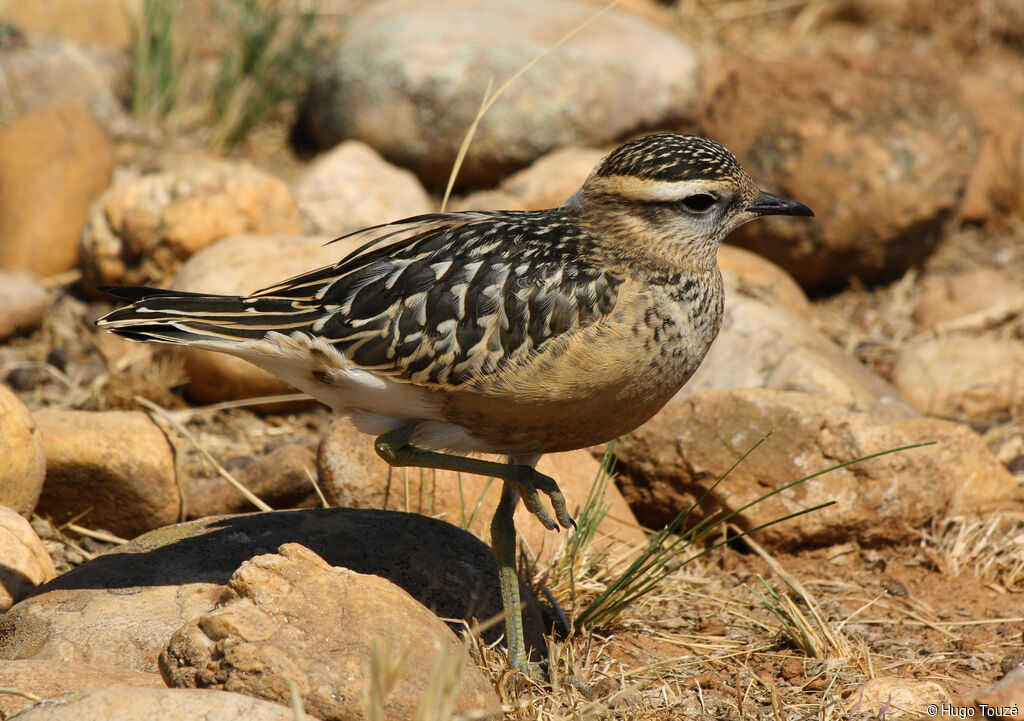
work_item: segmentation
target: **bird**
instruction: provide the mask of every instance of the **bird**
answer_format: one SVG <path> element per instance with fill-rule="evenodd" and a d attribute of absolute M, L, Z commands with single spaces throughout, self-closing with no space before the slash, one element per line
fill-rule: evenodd
<path fill-rule="evenodd" d="M 659 132 L 630 140 L 603 157 L 574 195 L 558 208 L 530 211 L 473 210 L 425 214 L 367 228 L 343 237 L 362 245 L 335 263 L 241 297 L 141 287 L 109 287 L 102 290 L 131 303 L 102 316 L 98 324 L 127 339 L 182 345 L 227 353 L 250 361 L 348 417 L 360 431 L 375 436 L 375 452 L 391 465 L 452 470 L 502 479 L 502 494 L 489 528 L 503 602 L 508 666 L 528 670 L 521 616 L 513 513 L 519 501 L 549 530 L 576 526 L 556 481 L 534 469 L 541 455 L 595 446 L 624 435 L 647 421 L 673 397 L 701 364 L 722 324 L 724 288 L 716 254 L 720 244 L 737 226 L 767 215 L 814 216 L 805 204 L 761 190 L 726 147 L 705 137 Z M 478 454 L 505 455 L 507 464 L 485 460 Z"/>

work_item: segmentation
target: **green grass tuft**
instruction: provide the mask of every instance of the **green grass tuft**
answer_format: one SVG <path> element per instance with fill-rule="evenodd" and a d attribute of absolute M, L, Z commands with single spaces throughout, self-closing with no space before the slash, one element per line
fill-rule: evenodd
<path fill-rule="evenodd" d="M 327 43 L 317 26 L 315 12 L 294 10 L 294 4 L 275 0 L 229 0 L 220 6 L 228 36 L 223 58 L 213 86 L 212 110 L 215 121 L 210 144 L 216 149 L 238 141 L 275 107 L 286 101 L 296 101 L 304 90 L 310 75 L 327 50 Z"/>
<path fill-rule="evenodd" d="M 138 120 L 151 123 L 164 122 L 179 108 L 183 99 L 185 67 L 188 63 L 188 54 L 181 40 L 180 30 L 182 18 L 180 4 L 177 0 L 144 0 L 139 17 L 131 17 L 131 42 L 132 62 L 131 66 L 130 109 L 133 116 Z"/>
<path fill-rule="evenodd" d="M 933 444 L 934 442 L 921 443 L 886 450 L 834 465 L 786 484 L 763 495 L 740 508 L 720 516 L 709 516 L 680 534 L 680 530 L 694 511 L 739 464 L 768 438 L 769 433 L 745 453 L 696 501 L 685 508 L 664 528 L 652 538 L 648 545 L 640 554 L 575 620 L 576 629 L 582 630 L 609 624 L 630 604 L 654 590 L 665 577 L 724 544 L 781 522 L 834 505 L 834 501 L 817 505 L 776 519 L 725 539 L 688 555 L 688 550 L 697 543 L 747 509 L 787 489 L 829 472 L 876 457 Z"/>

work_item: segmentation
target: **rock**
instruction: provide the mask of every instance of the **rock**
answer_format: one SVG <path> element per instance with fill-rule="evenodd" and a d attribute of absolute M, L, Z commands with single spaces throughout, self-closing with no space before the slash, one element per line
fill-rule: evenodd
<path fill-rule="evenodd" d="M 891 420 L 851 411 L 845 404 L 800 393 L 745 388 L 701 393 L 671 404 L 620 444 L 621 489 L 643 525 L 661 527 L 708 488 L 770 431 L 774 435 L 739 464 L 706 500 L 698 518 L 719 509 L 728 513 L 783 485 L 840 463 L 889 449 L 933 440 L 938 444 L 886 455 L 820 476 L 746 509 L 734 521 L 746 529 L 797 511 L 835 500 L 835 506 L 757 532 L 757 542 L 781 549 L 851 542 L 866 544 L 906 542 L 913 531 L 934 518 L 966 513 L 1011 512 L 1024 506 L 1024 497 L 1009 473 L 989 451 L 982 439 L 963 425 L 935 419 L 917 418 Z"/>
<path fill-rule="evenodd" d="M 993 685 L 978 691 L 973 694 L 970 702 L 973 708 L 982 713 L 980 718 L 996 718 L 1011 721 L 1024 719 L 1024 668 L 1017 668 L 1007 674 Z M 1000 713 L 993 713 L 993 709 L 999 709 Z"/>
<path fill-rule="evenodd" d="M 33 330 L 39 326 L 52 301 L 50 294 L 40 285 L 32 274 L 22 270 L 0 270 L 0 342 L 11 336 Z"/>
<path fill-rule="evenodd" d="M 87 719 L 101 719 L 105 721 L 149 721 L 153 719 L 201 719 L 205 721 L 235 721 L 240 718 L 249 721 L 295 721 L 295 716 L 290 708 L 236 693 L 196 689 L 136 688 L 120 685 L 72 692 L 53 699 L 48 699 L 22 711 L 17 716 L 18 721 L 81 721 Z M 318 721 L 314 717 L 307 715 L 307 721 Z"/>
<path fill-rule="evenodd" d="M 173 635 L 167 650 L 160 658 L 161 672 L 172 686 L 229 689 L 282 704 L 289 702 L 293 682 L 308 711 L 324 719 L 362 719 L 363 703 L 370 690 L 369 664 L 381 648 L 395 666 L 396 679 L 383 707 L 387 718 L 412 721 L 431 681 L 435 657 L 442 653 L 460 676 L 452 710 L 457 713 L 488 711 L 494 716 L 501 703 L 489 683 L 467 655 L 460 652 L 460 641 L 443 622 L 399 587 L 382 578 L 332 566 L 300 543 L 283 544 L 277 554 L 260 555 L 244 563 L 232 576 L 215 609 L 187 623 Z"/>
<path fill-rule="evenodd" d="M 294 186 L 293 194 L 303 217 L 306 233 L 325 234 L 336 237 L 364 228 L 403 218 L 429 213 L 435 209 L 432 201 L 415 176 L 410 171 L 393 166 L 385 161 L 369 146 L 357 141 L 347 141 L 317 158 Z"/>
<path fill-rule="evenodd" d="M 267 234 L 301 232 L 301 217 L 287 187 L 283 182 L 247 163 L 200 158 L 179 161 L 176 166 L 115 185 L 92 206 L 81 240 L 84 282 L 88 290 L 103 285 L 166 285 L 183 260 L 220 238 L 244 233 Z"/>
<path fill-rule="evenodd" d="M 352 18 L 341 46 L 314 77 L 303 119 L 313 140 L 324 148 L 348 138 L 363 140 L 396 164 L 412 169 L 430 188 L 444 187 L 459 148 L 493 76 L 492 91 L 596 11 L 593 5 L 572 0 L 463 0 L 427 6 L 413 0 L 390 0 L 370 5 Z M 699 81 L 697 55 L 672 34 L 637 17 L 612 9 L 515 81 L 481 121 L 460 173 L 460 185 L 488 186 L 553 149 L 570 145 L 601 145 L 641 129 L 662 126 L 686 113 L 697 100 Z"/>
<path fill-rule="evenodd" d="M 459 199 L 451 205 L 451 210 L 498 209 L 534 210 L 558 207 L 565 203 L 583 184 L 591 172 L 606 153 L 593 148 L 568 147 L 555 150 L 538 159 L 528 167 L 515 173 L 501 182 L 497 189 L 479 191 Z"/>
<path fill-rule="evenodd" d="M 17 396 L 6 385 L 0 385 L 0 458 L 4 459 L 0 467 L 0 506 L 5 506 L 26 517 L 30 516 L 37 505 L 46 474 L 46 458 L 42 436 L 34 420 Z"/>
<path fill-rule="evenodd" d="M 810 311 L 805 298 L 782 271 L 746 251 L 723 246 L 719 254 L 726 284 L 726 298 L 722 327 L 718 337 L 696 373 L 674 398 L 672 404 L 710 390 L 743 387 L 807 393 L 836 401 L 855 411 L 869 412 L 890 419 L 911 417 L 918 414 L 892 386 L 869 370 L 809 322 Z"/>
<path fill-rule="evenodd" d="M 950 705 L 950 697 L 944 689 L 933 681 L 926 681 L 893 677 L 878 677 L 869 680 L 859 689 L 851 693 L 846 699 L 846 705 L 850 715 L 863 714 L 885 717 L 887 709 L 895 709 L 914 714 L 924 714 L 930 705 L 937 704 Z M 929 717 L 938 715 L 928 712 Z"/>
<path fill-rule="evenodd" d="M 929 328 L 955 322 L 967 316 L 977 313 L 995 312 L 1002 307 L 1024 306 L 1024 291 L 1018 281 L 992 268 L 981 268 L 951 275 L 925 275 L 921 281 L 921 294 L 913 312 L 915 320 Z"/>
<path fill-rule="evenodd" d="M 5 70 L 0 76 L 0 108 L 17 116 L 60 105 L 88 108 L 105 122 L 124 112 L 121 98 L 127 95 L 128 64 L 121 54 L 45 37 L 28 38 L 16 32 L 6 34 L 0 42 L 0 64 Z M 29 5 L 41 5 L 33 0 L 22 0 Z M 8 114 L 4 120 L 12 119 Z"/>
<path fill-rule="evenodd" d="M 1000 339 L 979 337 L 949 336 L 929 339 L 918 345 L 904 348 L 897 357 L 892 372 L 893 384 L 918 410 L 927 415 L 972 423 L 982 427 L 1005 421 L 1024 406 L 1024 341 L 1008 338 Z"/>
<path fill-rule="evenodd" d="M 78 241 L 90 204 L 109 186 L 113 169 L 113 151 L 104 131 L 91 113 L 83 108 L 71 106 L 54 106 L 24 115 L 0 132 L 0 267 L 27 269 L 40 276 L 53 275 L 73 268 L 78 263 Z M 55 196 L 62 202 L 53 203 Z"/>
<path fill-rule="evenodd" d="M 173 283 L 175 290 L 245 295 L 288 278 L 338 261 L 359 244 L 342 242 L 328 245 L 329 237 L 311 237 L 291 235 L 239 235 L 222 239 L 197 253 L 182 265 Z M 226 354 L 189 348 L 183 350 L 189 382 L 186 390 L 190 398 L 197 403 L 213 403 L 241 398 L 250 398 L 296 392 L 286 382 L 244 360 Z M 266 411 L 281 410 L 280 404 L 265 404 L 259 408 Z"/>
<path fill-rule="evenodd" d="M 177 521 L 180 512 L 181 498 L 176 479 L 175 450 L 165 434 L 146 413 L 139 411 L 83 411 L 46 408 L 35 412 L 34 417 L 42 434 L 46 451 L 46 479 L 37 512 L 49 516 L 59 523 L 71 518 L 81 518 L 78 523 L 128 537 Z"/>
<path fill-rule="evenodd" d="M 127 4 L 122 0 L 48 0 L 44 3 L 34 0 L 7 0 L 0 4 L 0 21 L 8 22 L 28 33 L 50 36 L 116 51 L 127 49 L 131 41 L 130 15 L 141 3 L 137 1 Z"/>
<path fill-rule="evenodd" d="M 963 91 L 972 108 L 985 135 L 961 205 L 960 218 L 968 222 L 983 223 L 1001 214 L 1016 212 L 1024 206 L 1024 178 L 1019 170 L 1024 167 L 1024 112 L 1009 102 L 1005 89 L 973 80 L 963 83 Z"/>
<path fill-rule="evenodd" d="M 174 632 L 188 621 L 212 610 L 227 581 L 242 563 L 257 555 L 272 552 L 284 543 L 300 542 L 332 565 L 389 579 L 444 619 L 489 619 L 502 611 L 496 566 L 491 550 L 479 540 L 445 523 L 413 514 L 353 509 L 313 509 L 252 514 L 195 521 L 157 530 L 64 573 L 0 616 L 0 658 L 51 660 L 93 664 L 151 673 L 157 670 L 157 658 Z M 524 619 L 528 646 L 544 651 L 543 623 L 536 600 L 525 584 L 519 586 L 526 604 Z M 493 627 L 482 634 L 488 642 L 496 641 L 502 630 Z"/>
<path fill-rule="evenodd" d="M 804 292 L 792 277 L 787 272 L 762 256 L 739 247 L 728 245 L 724 245 L 719 248 L 718 259 L 727 291 L 729 300 L 738 295 L 780 305 L 800 317 L 808 320 L 812 317 L 811 306 Z"/>
<path fill-rule="evenodd" d="M 27 520 L 10 508 L 0 506 L 0 611 L 5 611 L 26 596 L 37 586 L 56 577 L 56 569 L 41 540 Z"/>
<path fill-rule="evenodd" d="M 232 471 L 232 475 L 245 487 L 269 505 L 278 508 L 291 508 L 315 493 L 309 476 L 316 473 L 316 447 L 312 445 L 287 444 L 276 449 L 243 468 Z M 244 512 L 252 509 L 252 504 L 218 475 L 211 478 L 194 480 L 185 490 L 185 518 L 200 518 L 218 514 Z"/>
<path fill-rule="evenodd" d="M 729 241 L 763 255 L 789 271 L 806 290 L 823 291 L 843 287 L 853 275 L 870 284 L 896 278 L 928 256 L 941 236 L 946 221 L 955 214 L 981 139 L 972 115 L 955 81 L 940 67 L 920 55 L 892 51 L 869 58 L 839 53 L 760 62 L 756 74 L 743 67 L 731 72 L 711 94 L 698 122 L 702 130 L 731 149 L 753 176 L 771 190 L 807 203 L 817 214 L 814 224 L 781 218 L 770 223 L 750 224 L 730 236 Z"/>
<path fill-rule="evenodd" d="M 372 438 L 358 432 L 345 417 L 333 422 L 321 442 L 317 462 L 319 483 L 328 503 L 344 507 L 389 509 L 418 513 L 441 519 L 469 531 L 486 542 L 490 541 L 490 522 L 500 498 L 501 482 L 475 475 L 428 469 L 390 467 L 374 451 Z M 541 459 L 538 470 L 554 478 L 565 495 L 570 513 L 576 515 L 586 500 L 601 465 L 586 451 L 548 454 Z M 604 499 L 612 508 L 599 526 L 597 547 L 616 539 L 632 548 L 644 545 L 647 538 L 613 482 L 608 485 Z M 562 545 L 566 535 L 550 532 L 520 504 L 515 515 L 517 530 L 529 549 L 541 559 L 550 559 Z M 504 462 L 504 458 L 489 455 L 490 460 Z"/>
<path fill-rule="evenodd" d="M 121 686 L 160 688 L 167 687 L 159 675 L 127 671 L 114 668 L 48 661 L 26 660 L 0 661 L 0 687 L 17 689 L 42 698 L 51 698 L 65 692 L 116 685 Z M 29 699 L 19 695 L 0 693 L 0 718 L 9 718 L 20 710 L 32 704 Z"/>

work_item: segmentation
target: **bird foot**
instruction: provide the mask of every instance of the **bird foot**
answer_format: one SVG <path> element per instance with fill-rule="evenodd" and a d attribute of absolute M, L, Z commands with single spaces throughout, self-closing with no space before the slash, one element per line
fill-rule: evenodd
<path fill-rule="evenodd" d="M 559 524 L 565 528 L 576 528 L 576 523 L 567 510 L 565 498 L 554 479 L 526 465 L 510 466 L 513 470 L 505 480 L 519 493 L 527 510 L 538 518 L 548 530 L 559 530 Z M 548 495 L 558 523 L 553 520 L 541 502 L 540 493 Z"/>

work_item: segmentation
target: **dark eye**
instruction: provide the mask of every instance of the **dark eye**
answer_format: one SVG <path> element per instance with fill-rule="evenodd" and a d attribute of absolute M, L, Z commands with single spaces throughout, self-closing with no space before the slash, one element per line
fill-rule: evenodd
<path fill-rule="evenodd" d="M 715 203 L 717 199 L 714 195 L 703 193 L 699 193 L 688 196 L 681 201 L 685 208 L 693 212 L 703 212 L 709 209 Z"/>

